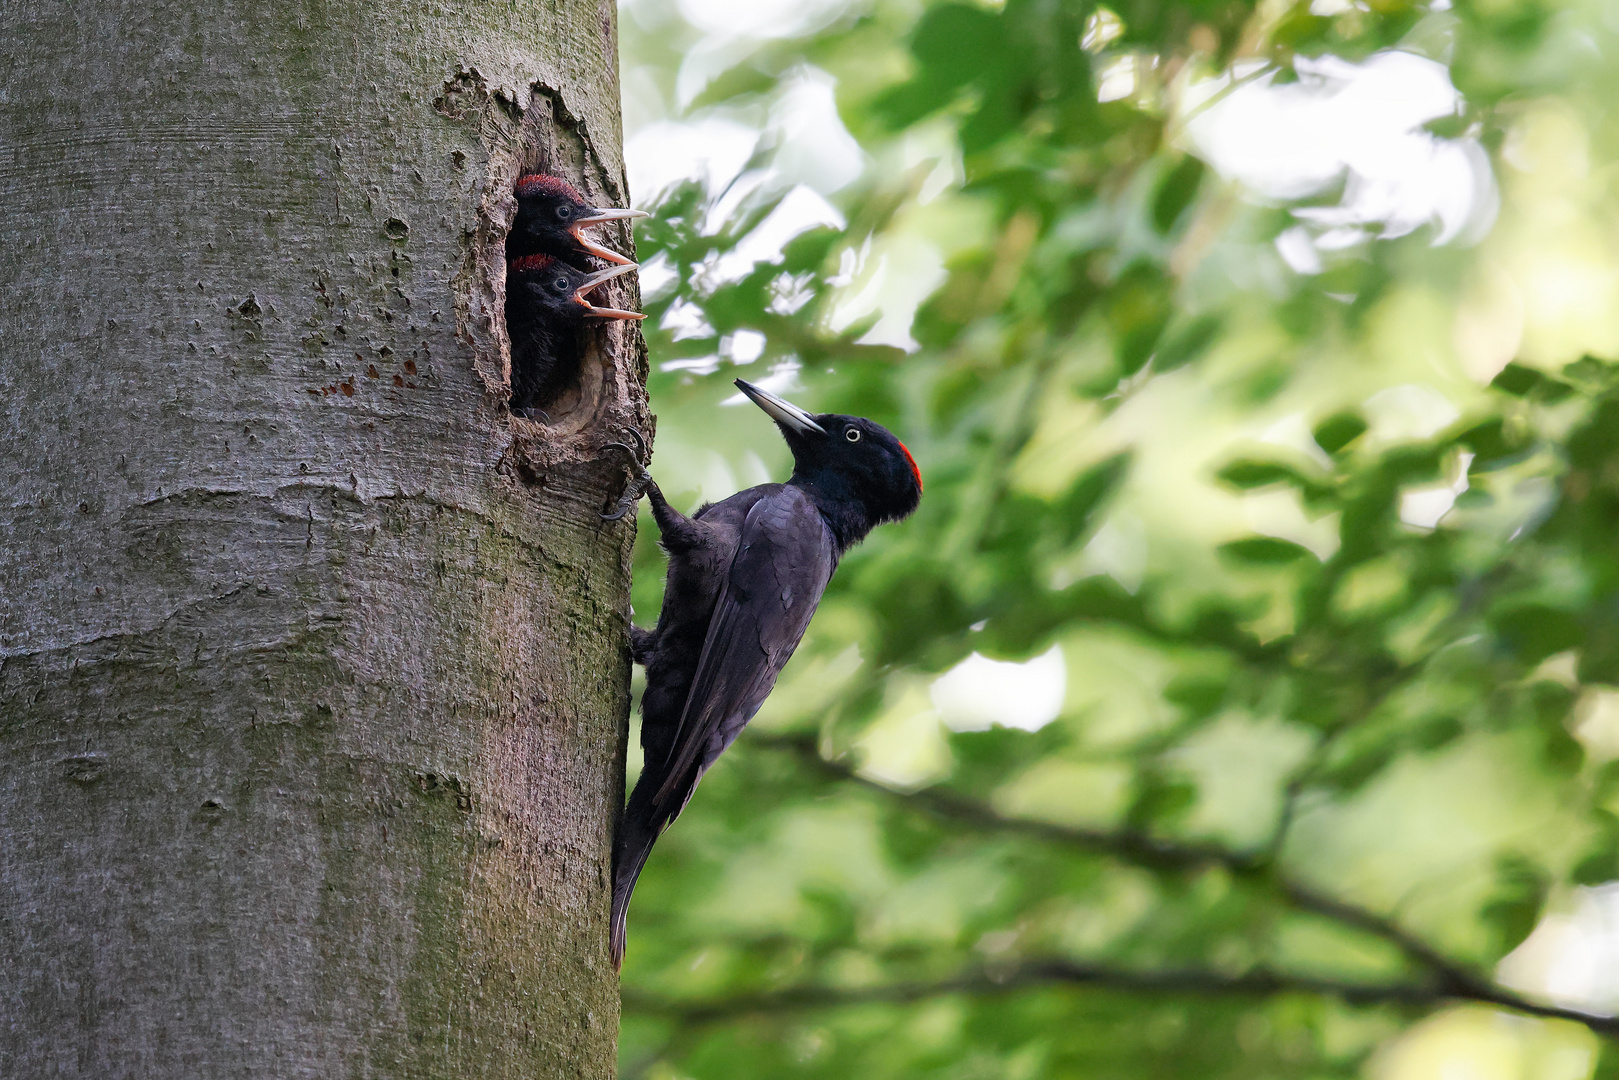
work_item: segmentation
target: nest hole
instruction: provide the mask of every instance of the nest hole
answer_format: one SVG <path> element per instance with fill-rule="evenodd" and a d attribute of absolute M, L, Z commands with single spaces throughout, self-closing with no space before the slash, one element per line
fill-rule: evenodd
<path fill-rule="evenodd" d="M 523 112 L 503 160 L 491 162 L 498 216 L 505 219 L 505 228 L 492 229 L 485 266 L 501 275 L 490 290 L 500 307 L 499 338 L 502 384 L 507 410 L 518 421 L 540 425 L 552 435 L 571 434 L 590 426 L 613 394 L 615 357 L 631 346 L 625 322 L 587 317 L 571 327 L 537 314 L 532 303 L 530 273 L 515 267 L 509 256 L 533 254 L 532 245 L 514 242 L 522 222 L 516 191 L 520 179 L 536 173 L 561 179 L 593 205 L 613 205 L 613 198 L 577 122 L 549 89 L 535 88 L 529 107 Z M 632 275 L 598 285 L 591 298 L 594 303 L 622 307 L 637 303 Z M 587 273 L 606 264 L 577 257 L 563 267 L 576 274 Z"/>

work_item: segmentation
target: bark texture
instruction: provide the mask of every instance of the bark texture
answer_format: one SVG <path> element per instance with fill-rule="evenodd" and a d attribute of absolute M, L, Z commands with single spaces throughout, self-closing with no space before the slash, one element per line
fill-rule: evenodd
<path fill-rule="evenodd" d="M 0 532 L 0 1077 L 610 1077 L 617 1031 L 617 979 L 607 954 L 609 843 L 620 796 L 629 675 L 625 638 L 631 525 L 596 518 L 626 479 L 621 461 L 599 451 L 630 425 L 647 428 L 639 337 L 622 325 L 604 329 L 581 382 L 549 425 L 511 419 L 505 410 L 501 242 L 518 170 L 541 164 L 623 205 L 614 9 L 609 0 L 551 2 L 8 0 L 0 16 Z"/>

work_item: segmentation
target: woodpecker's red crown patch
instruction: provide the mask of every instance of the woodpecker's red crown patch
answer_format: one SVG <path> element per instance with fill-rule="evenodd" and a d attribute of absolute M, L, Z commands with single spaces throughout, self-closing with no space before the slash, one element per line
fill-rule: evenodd
<path fill-rule="evenodd" d="M 919 492 L 923 491 L 923 483 L 919 467 L 907 447 L 901 441 L 899 443 L 900 448 L 910 466 L 917 483 Z"/>

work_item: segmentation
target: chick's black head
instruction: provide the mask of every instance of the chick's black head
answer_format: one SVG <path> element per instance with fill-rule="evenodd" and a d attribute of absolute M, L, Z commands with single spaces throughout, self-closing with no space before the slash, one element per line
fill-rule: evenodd
<path fill-rule="evenodd" d="M 588 254 L 616 264 L 628 264 L 629 259 L 587 238 L 582 231 L 587 226 L 603 222 L 647 216 L 643 211 L 593 206 L 569 183 L 557 177 L 541 174 L 530 174 L 519 178 L 515 191 L 519 209 L 507 242 L 508 255 L 545 254 L 574 261 Z"/>
<path fill-rule="evenodd" d="M 537 174 L 520 177 L 516 189 L 520 219 L 529 231 L 538 233 L 548 231 L 565 233 L 575 220 L 588 210 L 589 206 L 576 189 L 560 178 Z"/>
<path fill-rule="evenodd" d="M 637 269 L 637 264 L 627 263 L 592 273 L 580 271 L 561 261 L 545 255 L 534 255 L 512 260 L 508 265 L 508 298 L 525 314 L 543 315 L 559 321 L 572 322 L 591 317 L 632 320 L 645 318 L 643 313 L 595 306 L 586 298 L 591 291 L 607 281 Z"/>
<path fill-rule="evenodd" d="M 583 319 L 586 309 L 574 301 L 574 297 L 586 276 L 584 272 L 576 270 L 559 260 L 543 255 L 536 255 L 514 260 L 509 264 L 508 286 L 514 301 L 529 307 L 541 309 L 554 316 L 570 320 Z"/>
<path fill-rule="evenodd" d="M 903 519 L 918 507 L 923 488 L 920 470 L 906 446 L 884 427 L 869 419 L 841 414 L 812 414 L 739 378 L 735 384 L 776 422 L 795 459 L 792 483 L 810 491 L 824 510 L 846 507 L 857 511 L 848 530 L 853 541 L 880 523 Z"/>

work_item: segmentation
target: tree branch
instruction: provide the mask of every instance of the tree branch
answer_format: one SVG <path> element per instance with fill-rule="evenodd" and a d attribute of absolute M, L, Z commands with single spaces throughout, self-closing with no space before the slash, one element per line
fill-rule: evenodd
<path fill-rule="evenodd" d="M 1162 871 L 1188 870 L 1217 864 L 1242 878 L 1267 880 L 1295 908 L 1315 914 L 1377 938 L 1395 947 L 1444 991 L 1439 996 L 1491 1001 L 1528 1012 L 1539 1008 L 1500 990 L 1492 981 L 1448 957 L 1386 917 L 1318 891 L 1278 873 L 1270 854 L 1237 852 L 1214 844 L 1167 841 L 1134 831 L 1094 830 L 1004 815 L 981 802 L 936 788 L 904 793 L 868 779 L 845 764 L 825 759 L 810 738 L 759 734 L 748 738 L 751 745 L 789 751 L 828 779 L 853 783 L 936 818 L 984 830 L 1010 833 L 1117 857 L 1134 865 Z"/>
<path fill-rule="evenodd" d="M 816 1009 L 874 1003 L 906 1004 L 946 994 L 1002 994 L 1051 985 L 1089 985 L 1116 991 L 1187 996 L 1238 996 L 1265 997 L 1283 993 L 1300 993 L 1333 997 L 1354 1005 L 1388 1004 L 1429 1008 L 1450 1000 L 1473 1001 L 1543 1018 L 1576 1022 L 1602 1035 L 1619 1035 L 1619 1018 L 1595 1016 L 1569 1009 L 1537 1004 L 1493 987 L 1480 992 L 1440 984 L 1344 982 L 1261 970 L 1235 975 L 1200 969 L 1145 970 L 1056 959 L 1026 961 L 1010 967 L 981 969 L 934 982 L 907 982 L 860 988 L 805 986 L 699 1001 L 683 1001 L 624 989 L 623 1002 L 628 1010 L 678 1019 L 682 1024 L 706 1024 L 749 1016 L 769 1016 Z"/>
<path fill-rule="evenodd" d="M 1218 862 L 1244 874 L 1256 871 L 1260 865 L 1250 857 L 1212 844 L 1167 842 L 1135 831 L 1092 830 L 1033 819 L 1004 816 L 982 802 L 935 787 L 908 792 L 894 789 L 859 774 L 851 766 L 822 757 L 813 739 L 801 736 L 749 734 L 748 745 L 792 752 L 827 779 L 852 783 L 942 819 L 993 831 L 1008 832 L 1118 856 L 1136 864 L 1162 870 L 1181 870 Z"/>

